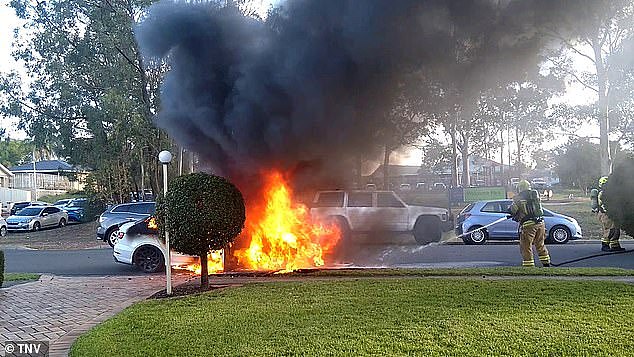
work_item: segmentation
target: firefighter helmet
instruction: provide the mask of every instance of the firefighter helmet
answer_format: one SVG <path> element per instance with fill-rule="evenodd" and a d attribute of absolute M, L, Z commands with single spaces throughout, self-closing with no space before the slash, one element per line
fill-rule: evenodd
<path fill-rule="evenodd" d="M 600 187 L 601 187 L 608 182 L 608 177 L 604 176 L 602 177 L 598 180 L 599 186 Z"/>
<path fill-rule="evenodd" d="M 521 192 L 532 189 L 530 183 L 526 180 L 521 180 L 518 184 L 518 191 Z"/>

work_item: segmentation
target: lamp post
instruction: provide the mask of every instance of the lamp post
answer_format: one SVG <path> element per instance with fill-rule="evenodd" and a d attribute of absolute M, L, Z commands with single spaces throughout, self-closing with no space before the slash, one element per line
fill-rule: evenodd
<path fill-rule="evenodd" d="M 167 295 L 172 295 L 171 272 L 171 253 L 169 239 L 169 232 L 166 228 L 165 235 L 165 239 L 166 253 L 165 257 L 166 277 L 166 291 Z M 163 184 L 164 198 L 166 197 L 168 186 L 168 165 L 172 159 L 172 155 L 169 151 L 165 150 L 159 153 L 158 158 L 162 164 L 163 168 Z M 168 226 L 166 221 L 164 226 Z M 168 217 L 165 217 L 165 220 L 167 221 Z"/>

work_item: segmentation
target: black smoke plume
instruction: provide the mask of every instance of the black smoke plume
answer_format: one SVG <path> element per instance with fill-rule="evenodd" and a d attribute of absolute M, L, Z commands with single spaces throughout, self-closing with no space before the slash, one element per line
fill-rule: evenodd
<path fill-rule="evenodd" d="M 541 29 L 557 22 L 557 16 L 575 6 L 576 1 L 548 0 L 291 0 L 273 10 L 264 21 L 245 16 L 235 7 L 211 3 L 160 2 L 152 6 L 136 33 L 143 55 L 166 60 L 170 68 L 164 79 L 161 96 L 161 109 L 156 119 L 157 124 L 179 143 L 195 152 L 222 174 L 232 177 L 245 177 L 262 169 L 277 168 L 292 170 L 303 168 L 312 175 L 340 178 L 341 166 L 349 164 L 348 159 L 361 154 L 372 155 L 381 143 L 377 141 L 402 81 L 422 72 L 427 83 L 452 83 L 468 95 L 506 78 L 523 75 L 527 67 L 536 65 L 544 39 Z"/>

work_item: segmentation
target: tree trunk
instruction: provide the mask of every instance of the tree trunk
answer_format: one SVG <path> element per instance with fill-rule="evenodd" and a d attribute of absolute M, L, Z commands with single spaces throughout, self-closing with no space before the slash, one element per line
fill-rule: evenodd
<path fill-rule="evenodd" d="M 384 155 L 383 170 L 383 189 L 385 190 L 389 190 L 389 167 L 390 149 L 388 144 L 386 144 L 385 147 Z"/>
<path fill-rule="evenodd" d="M 201 287 L 204 288 L 208 287 L 209 283 L 208 264 L 207 258 L 207 254 L 203 254 L 205 255 L 200 255 L 201 275 Z"/>
<path fill-rule="evenodd" d="M 522 141 L 519 137 L 519 130 L 516 126 L 515 131 L 515 135 L 517 151 L 516 159 L 517 161 L 518 170 L 521 176 L 522 170 L 522 156 L 521 158 Z"/>
<path fill-rule="evenodd" d="M 363 188 L 362 177 L 362 159 L 361 155 L 357 155 L 354 160 L 355 160 L 354 166 L 355 164 L 354 172 L 353 187 L 356 189 L 361 189 Z"/>
<path fill-rule="evenodd" d="M 600 128 L 600 149 L 601 171 L 601 175 L 608 176 L 612 170 L 612 162 L 610 152 L 610 145 L 608 136 L 609 132 L 608 82 L 606 70 L 603 63 L 601 48 L 601 43 L 599 39 L 595 39 L 593 42 L 593 47 L 595 59 L 595 67 L 597 72 L 599 117 L 598 119 Z"/>
<path fill-rule="evenodd" d="M 458 186 L 457 161 L 457 150 L 456 129 L 455 125 L 452 125 L 450 129 L 450 133 L 452 145 L 452 158 L 451 169 L 452 179 L 451 186 L 456 187 Z"/>
<path fill-rule="evenodd" d="M 470 171 L 469 156 L 469 134 L 465 132 L 462 136 L 463 136 L 463 143 L 461 152 L 462 156 L 463 178 L 463 187 L 468 187 L 470 184 L 470 174 L 469 169 Z"/>
<path fill-rule="evenodd" d="M 500 132 L 501 145 L 500 150 L 500 180 L 503 185 L 504 185 L 503 181 L 505 172 L 504 171 L 504 146 L 503 129 L 501 129 Z"/>

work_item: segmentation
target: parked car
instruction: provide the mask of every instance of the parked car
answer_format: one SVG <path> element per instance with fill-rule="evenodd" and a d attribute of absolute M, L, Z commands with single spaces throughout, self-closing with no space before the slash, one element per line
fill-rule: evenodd
<path fill-rule="evenodd" d="M 119 238 L 113 248 L 113 256 L 115 261 L 124 264 L 135 265 L 144 272 L 151 273 L 162 271 L 165 267 L 165 262 L 166 248 L 164 244 L 158 237 L 155 225 L 151 224 L 153 217 L 150 216 L 144 219 L 136 221 L 123 223 L 120 227 L 118 233 Z M 173 252 L 171 253 L 171 266 L 187 265 L 198 262 L 198 258 Z"/>
<path fill-rule="evenodd" d="M 352 232 L 387 231 L 413 233 L 414 237 L 418 243 L 423 244 L 440 240 L 444 228 L 448 228 L 449 216 L 447 209 L 430 207 L 408 205 L 392 191 L 321 191 L 316 194 L 310 209 L 311 216 L 317 220 L 333 222 L 338 225 L 343 235 L 344 240 L 349 239 Z"/>
<path fill-rule="evenodd" d="M 14 215 L 19 211 L 24 208 L 31 206 L 48 206 L 49 204 L 45 202 L 42 202 L 36 201 L 34 202 L 25 201 L 21 202 L 14 202 L 10 210 L 10 216 Z"/>
<path fill-rule="evenodd" d="M 4 237 L 7 235 L 8 229 L 6 220 L 4 218 L 0 217 L 0 237 Z"/>
<path fill-rule="evenodd" d="M 455 231 L 457 235 L 461 235 L 465 232 L 473 232 L 462 237 L 465 244 L 483 244 L 489 240 L 510 240 L 519 239 L 519 224 L 511 219 L 508 219 L 487 228 L 475 231 L 478 228 L 482 227 L 508 215 L 512 200 L 495 200 L 493 201 L 480 201 L 467 205 L 456 218 L 456 224 Z M 556 213 L 548 209 L 544 209 L 544 221 L 546 226 L 547 242 L 552 243 L 564 244 L 570 240 L 583 238 L 581 228 L 576 220 L 571 217 Z"/>
<path fill-rule="evenodd" d="M 532 180 L 531 184 L 533 189 L 540 190 L 550 187 L 547 183 L 543 178 L 536 178 Z"/>
<path fill-rule="evenodd" d="M 117 231 L 120 224 L 129 221 L 135 221 L 145 218 L 155 213 L 155 202 L 139 202 L 135 203 L 128 203 L 116 205 L 108 209 L 99 216 L 99 225 L 96 232 L 97 239 L 105 241 L 113 248 L 118 238 Z"/>
<path fill-rule="evenodd" d="M 436 182 L 438 183 L 434 183 L 432 187 L 432 190 L 437 191 L 443 191 L 447 189 L 447 188 L 446 184 L 441 182 Z"/>
<path fill-rule="evenodd" d="M 411 185 L 406 183 L 404 184 L 400 184 L 399 189 L 402 191 L 410 191 L 411 189 Z"/>
<path fill-rule="evenodd" d="M 30 206 L 20 210 L 15 214 L 6 219 L 7 225 L 9 231 L 38 231 L 42 228 L 49 227 L 64 227 L 68 221 L 68 215 L 65 211 L 53 206 Z"/>
<path fill-rule="evenodd" d="M 69 221 L 80 222 L 83 220 L 86 213 L 86 207 L 89 201 L 85 198 L 76 198 L 78 199 L 73 199 L 69 201 L 66 205 L 60 208 L 67 212 L 69 217 Z"/>
<path fill-rule="evenodd" d="M 73 200 L 71 199 L 61 199 L 63 200 L 59 200 L 53 203 L 52 205 L 61 209 Z"/>

